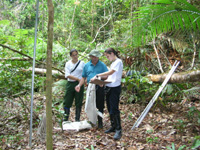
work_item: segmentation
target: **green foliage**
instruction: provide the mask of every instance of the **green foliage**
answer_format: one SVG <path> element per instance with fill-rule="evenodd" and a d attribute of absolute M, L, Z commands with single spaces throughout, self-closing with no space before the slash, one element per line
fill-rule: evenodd
<path fill-rule="evenodd" d="M 52 107 L 54 114 L 56 117 L 56 123 L 57 121 L 62 128 L 62 121 L 64 113 L 63 108 L 63 99 L 64 95 L 67 82 L 67 80 L 60 80 L 58 81 L 53 83 L 53 87 L 52 90 L 53 96 Z"/>
<path fill-rule="evenodd" d="M 188 114 L 188 118 L 191 122 L 192 120 L 192 124 L 193 123 L 196 125 L 200 125 L 200 111 L 194 106 L 190 107 L 189 108 Z"/>
<path fill-rule="evenodd" d="M 147 137 L 146 139 L 147 143 L 158 143 L 159 139 L 160 138 L 156 137 L 150 136 L 152 137 Z"/>
<path fill-rule="evenodd" d="M 178 129 L 179 132 L 182 133 L 185 131 L 186 124 L 183 120 L 179 119 L 178 119 L 175 125 L 175 128 Z"/>
<path fill-rule="evenodd" d="M 173 142 L 171 147 L 167 146 L 167 149 L 170 150 L 176 150 L 175 145 Z M 187 146 L 185 145 L 181 146 L 177 149 L 180 150 L 182 150 Z"/>
<path fill-rule="evenodd" d="M 16 134 L 11 135 L 13 134 L 7 135 L 0 135 L 0 145 L 8 145 L 14 147 L 18 147 L 18 143 L 22 140 L 21 139 L 25 138 L 23 136 L 23 134 L 24 133 L 20 132 Z"/>
<path fill-rule="evenodd" d="M 61 92 L 65 91 L 66 86 L 67 82 L 67 80 L 60 80 L 56 82 L 54 82 L 52 90 L 53 94 L 57 95 L 63 93 Z"/>
<path fill-rule="evenodd" d="M 10 62 L 10 64 L 4 62 L 4 63 L 1 64 L 0 77 L 0 95 L 3 97 L 10 95 L 12 95 L 22 91 L 30 90 L 30 88 L 31 84 L 26 84 L 31 82 L 27 79 L 30 78 L 30 74 L 28 73 L 24 73 L 17 67 L 22 66 L 28 65 L 24 62 Z"/>
<path fill-rule="evenodd" d="M 132 96 L 126 101 L 129 102 L 133 102 L 146 103 L 147 99 L 151 98 L 152 94 L 156 92 L 158 86 L 153 84 L 152 85 L 152 81 L 149 81 L 149 79 L 143 76 L 142 75 L 139 71 L 133 71 L 133 74 L 130 76 L 128 76 L 124 79 L 122 81 L 127 89 L 127 91 L 133 93 L 131 94 Z M 147 96 L 148 94 L 148 98 Z"/>
<path fill-rule="evenodd" d="M 194 141 L 191 148 L 193 150 L 198 149 L 200 146 L 200 136 L 196 136 L 194 139 Z"/>
<path fill-rule="evenodd" d="M 171 147 L 167 146 L 167 149 L 170 150 L 179 150 L 188 149 L 197 150 L 200 146 L 200 136 L 196 136 L 195 138 L 194 136 L 194 141 L 190 147 L 188 147 L 185 145 L 179 146 L 181 147 L 176 148 L 174 143 L 172 143 Z"/>
<path fill-rule="evenodd" d="M 95 150 L 94 146 L 92 145 L 91 144 L 91 149 L 87 148 L 84 149 L 86 150 Z"/>
<path fill-rule="evenodd" d="M 200 31 L 200 23 L 199 19 L 200 15 L 200 11 L 194 6 L 189 3 L 185 0 L 156 0 L 153 5 L 148 5 L 143 7 L 139 7 L 139 10 L 134 13 L 138 16 L 133 19 L 138 19 L 139 26 L 135 28 L 134 27 L 135 34 L 134 38 L 138 43 L 138 45 L 146 43 L 144 39 L 151 40 L 161 33 L 166 32 L 179 30 Z"/>

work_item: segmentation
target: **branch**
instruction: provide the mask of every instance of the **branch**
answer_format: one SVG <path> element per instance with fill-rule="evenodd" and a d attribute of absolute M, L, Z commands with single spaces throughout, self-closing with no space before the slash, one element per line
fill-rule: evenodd
<path fill-rule="evenodd" d="M 161 64 L 157 50 L 156 46 L 155 45 L 155 40 L 154 38 L 153 43 L 154 49 L 157 57 L 160 69 L 162 73 L 164 72 L 162 68 Z"/>
<path fill-rule="evenodd" d="M 70 46 L 71 37 L 72 31 L 72 30 L 74 26 L 74 21 L 76 8 L 77 4 L 75 4 L 75 5 L 72 18 L 71 23 L 70 31 L 68 39 L 66 43 L 70 42 L 69 43 Z"/>
<path fill-rule="evenodd" d="M 194 66 L 195 59 L 196 53 L 196 46 L 193 34 L 192 36 L 193 42 L 194 52 L 192 61 L 191 70 Z"/>
<path fill-rule="evenodd" d="M 0 61 L 27 61 L 31 59 L 27 57 L 22 58 L 18 57 L 13 57 L 11 58 L 0 58 Z"/>
<path fill-rule="evenodd" d="M 110 16 L 105 24 L 102 25 L 98 30 L 92 42 L 91 43 L 91 44 L 94 43 L 100 31 L 103 27 L 107 25 L 111 18 L 111 15 L 108 16 Z"/>
<path fill-rule="evenodd" d="M 0 46 L 1 46 L 8 49 L 12 50 L 12 51 L 24 56 L 32 60 L 33 60 L 33 58 L 27 55 L 12 48 L 2 44 L 0 44 Z M 61 70 L 53 66 L 51 67 L 54 68 L 54 69 L 59 71 L 59 72 L 63 74 L 65 73 Z M 41 64 L 45 65 L 47 64 L 40 61 L 36 60 L 35 61 Z"/>

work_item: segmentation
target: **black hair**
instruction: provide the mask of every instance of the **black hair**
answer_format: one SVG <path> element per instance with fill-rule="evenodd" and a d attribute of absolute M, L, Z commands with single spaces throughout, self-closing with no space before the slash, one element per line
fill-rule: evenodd
<path fill-rule="evenodd" d="M 75 49 L 71 49 L 70 52 L 70 57 L 74 51 L 78 53 L 79 52 Z"/>
<path fill-rule="evenodd" d="M 108 48 L 103 52 L 110 54 L 111 54 L 112 51 L 114 54 L 115 55 L 119 58 L 120 58 L 118 54 L 120 52 L 115 51 L 114 48 Z"/>

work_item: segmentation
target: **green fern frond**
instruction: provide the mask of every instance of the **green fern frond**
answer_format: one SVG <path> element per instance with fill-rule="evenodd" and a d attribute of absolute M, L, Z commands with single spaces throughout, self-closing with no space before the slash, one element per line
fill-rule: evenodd
<path fill-rule="evenodd" d="M 142 39 L 144 37 L 149 37 L 145 39 L 155 38 L 158 34 L 165 32 L 180 30 L 196 31 L 200 31 L 200 10 L 199 10 L 185 0 L 155 0 L 153 5 L 148 5 L 145 7 L 140 7 L 138 11 L 134 12 L 137 16 L 137 18 L 136 18 L 140 24 L 141 25 L 136 28 L 135 27 L 135 32 L 140 32 L 140 34 L 135 34 L 137 35 L 134 40 L 138 38 Z"/>

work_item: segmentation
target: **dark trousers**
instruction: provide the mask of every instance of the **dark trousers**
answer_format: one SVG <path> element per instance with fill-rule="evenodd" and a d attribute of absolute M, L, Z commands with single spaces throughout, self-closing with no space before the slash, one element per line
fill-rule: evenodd
<path fill-rule="evenodd" d="M 96 85 L 96 106 L 99 111 L 103 113 L 104 107 L 104 102 L 105 100 L 104 95 L 105 97 L 104 92 L 104 87 L 99 87 L 101 86 Z"/>
<path fill-rule="evenodd" d="M 110 89 L 106 95 L 106 102 L 108 111 L 110 115 L 115 115 L 120 113 L 119 108 L 119 104 L 121 89 L 121 84 L 120 86 L 114 87 L 110 87 Z"/>
<path fill-rule="evenodd" d="M 84 93 L 84 85 L 81 87 L 80 92 L 76 92 L 75 90 L 75 86 L 79 84 L 79 82 L 78 81 L 72 82 L 68 81 L 66 85 L 66 90 L 64 98 L 64 102 L 63 104 L 64 108 L 70 108 L 72 105 L 74 98 L 75 100 L 75 106 L 77 107 L 81 107 L 82 105 L 83 98 L 84 94 L 83 91 Z"/>

